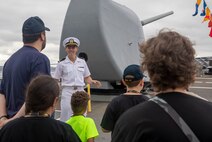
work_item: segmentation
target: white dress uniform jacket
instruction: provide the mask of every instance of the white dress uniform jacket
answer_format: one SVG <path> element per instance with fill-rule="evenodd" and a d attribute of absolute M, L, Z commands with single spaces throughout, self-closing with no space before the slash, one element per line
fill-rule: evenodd
<path fill-rule="evenodd" d="M 61 79 L 62 94 L 61 97 L 61 112 L 60 119 L 61 121 L 65 121 L 69 119 L 69 118 L 72 114 L 71 104 L 71 97 L 74 92 L 79 91 L 83 91 L 85 85 L 84 78 L 90 76 L 90 72 L 86 63 L 84 60 L 77 57 L 77 58 L 74 63 L 70 61 L 70 60 L 67 55 L 65 59 L 65 60 L 62 61 L 58 63 L 58 64 L 53 75 L 54 78 L 59 80 Z"/>

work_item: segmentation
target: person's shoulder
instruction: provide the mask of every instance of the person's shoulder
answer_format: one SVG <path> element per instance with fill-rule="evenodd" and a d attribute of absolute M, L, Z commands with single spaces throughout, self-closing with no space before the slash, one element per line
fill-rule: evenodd
<path fill-rule="evenodd" d="M 142 98 L 142 100 L 147 101 L 152 98 L 151 97 L 150 95 L 143 95 L 143 93 L 140 97 Z"/>
<path fill-rule="evenodd" d="M 141 98 L 141 95 L 130 95 L 120 94 L 120 95 L 113 98 L 112 100 L 113 102 L 117 102 L 127 100 L 129 100 L 129 98 Z"/>
<path fill-rule="evenodd" d="M 50 61 L 48 57 L 44 54 L 39 52 L 40 53 L 37 53 L 34 59 L 38 62 L 44 62 L 49 64 L 50 66 Z"/>
<path fill-rule="evenodd" d="M 120 96 L 116 96 L 108 103 L 110 104 L 117 103 L 124 98 L 124 95 L 122 94 L 118 95 Z"/>
<path fill-rule="evenodd" d="M 17 128 L 24 123 L 25 123 L 25 118 L 23 117 L 19 117 L 21 118 L 14 119 L 14 120 L 9 122 L 5 125 L 4 125 L 0 131 L 7 130 L 15 128 Z"/>
<path fill-rule="evenodd" d="M 93 118 L 89 117 L 85 117 L 86 122 L 89 123 L 95 123 Z"/>
<path fill-rule="evenodd" d="M 120 95 L 115 97 L 108 103 L 107 107 L 109 110 L 109 108 L 113 109 L 120 105 L 124 102 L 126 102 L 123 100 L 125 100 L 123 95 L 122 94 Z"/>
<path fill-rule="evenodd" d="M 57 120 L 55 120 L 58 124 L 59 125 L 63 128 L 63 133 L 66 134 L 68 135 L 66 136 L 70 136 L 68 137 L 72 139 L 70 139 L 71 141 L 69 142 L 80 142 L 81 141 L 78 136 L 70 125 L 64 122 Z"/>
<path fill-rule="evenodd" d="M 84 119 L 85 121 L 90 122 L 94 122 L 93 118 L 85 116 Z"/>
<path fill-rule="evenodd" d="M 73 120 L 76 121 L 74 120 L 85 121 L 95 121 L 90 117 L 84 116 L 83 113 L 82 115 L 78 115 L 70 117 L 66 122 L 71 122 L 69 121 Z"/>
<path fill-rule="evenodd" d="M 57 123 L 60 127 L 66 131 L 74 131 L 70 125 L 64 122 L 58 120 L 54 120 L 56 123 L 57 121 Z"/>
<path fill-rule="evenodd" d="M 30 56 L 29 57 L 38 61 L 44 60 L 50 62 L 48 57 L 44 54 L 41 52 L 40 52 L 36 49 L 32 47 L 30 48 L 29 46 L 28 49 L 25 50 L 29 50 L 24 53 L 28 55 L 26 56 Z"/>
<path fill-rule="evenodd" d="M 130 100 L 135 100 L 135 99 L 141 102 L 148 101 L 149 99 L 150 98 L 145 95 L 122 95 L 124 96 L 122 100 L 127 100 L 125 101 Z"/>
<path fill-rule="evenodd" d="M 69 129 L 70 127 L 70 125 L 64 122 L 56 120 L 58 124 L 64 127 Z"/>
<path fill-rule="evenodd" d="M 47 55 L 44 54 L 40 52 L 38 52 L 37 55 L 43 58 L 47 58 L 48 59 Z"/>
<path fill-rule="evenodd" d="M 17 51 L 18 52 L 24 52 L 28 54 L 38 54 L 42 53 L 40 52 L 35 48 L 31 46 L 24 46 Z"/>
<path fill-rule="evenodd" d="M 128 122 L 130 120 L 131 122 L 131 118 L 141 119 L 139 118 L 144 117 L 145 117 L 145 114 L 149 114 L 150 111 L 151 113 L 151 109 L 149 108 L 152 108 L 148 106 L 150 105 L 146 103 L 151 103 L 147 101 L 145 102 L 140 103 L 136 105 L 135 105 L 126 111 L 121 115 L 119 119 L 123 122 L 123 118 L 125 120 L 126 118 Z"/>
<path fill-rule="evenodd" d="M 89 121 L 94 121 L 93 118 L 89 117 L 86 116 L 85 119 L 87 119 Z"/>

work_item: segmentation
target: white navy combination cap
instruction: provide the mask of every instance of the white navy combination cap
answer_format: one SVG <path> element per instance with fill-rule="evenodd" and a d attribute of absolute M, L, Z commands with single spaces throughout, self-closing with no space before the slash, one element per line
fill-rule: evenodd
<path fill-rule="evenodd" d="M 78 38 L 73 37 L 69 37 L 67 38 L 63 41 L 63 45 L 65 49 L 66 47 L 66 46 L 70 45 L 74 45 L 78 47 L 80 46 L 80 42 Z"/>

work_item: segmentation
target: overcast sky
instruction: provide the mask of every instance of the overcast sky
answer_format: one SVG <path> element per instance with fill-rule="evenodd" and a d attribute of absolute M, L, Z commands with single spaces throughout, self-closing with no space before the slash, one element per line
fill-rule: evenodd
<path fill-rule="evenodd" d="M 59 56 L 59 46 L 63 22 L 70 0 L 18 0 L 8 0 L 1 3 L 0 8 L 0 65 L 3 65 L 6 60 L 17 50 L 22 47 L 21 29 L 24 21 L 31 16 L 35 16 L 36 15 L 42 18 L 45 23 L 45 25 L 51 29 L 51 31 L 47 33 L 47 46 L 43 53 L 47 55 L 50 59 L 51 63 L 57 63 Z M 170 11 L 174 11 L 174 14 L 165 18 L 144 26 L 143 28 L 145 37 L 146 38 L 150 37 L 154 35 L 161 29 L 165 27 L 175 30 L 188 37 L 195 43 L 195 48 L 198 56 L 212 56 L 212 38 L 208 36 L 211 29 L 207 27 L 208 22 L 202 23 L 203 18 L 198 15 L 194 17 L 191 15 L 194 13 L 196 0 L 146 0 L 148 1 L 140 0 L 113 0 L 129 8 L 135 12 L 141 20 L 144 20 L 151 17 Z M 202 8 L 202 4 L 199 10 L 199 14 Z M 207 0 L 211 2 L 212 4 L 212 0 Z"/>

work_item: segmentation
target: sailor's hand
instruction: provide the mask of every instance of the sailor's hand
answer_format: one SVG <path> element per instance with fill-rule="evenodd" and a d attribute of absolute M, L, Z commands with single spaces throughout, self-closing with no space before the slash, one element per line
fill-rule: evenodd
<path fill-rule="evenodd" d="M 92 83 L 93 84 L 98 88 L 100 88 L 102 86 L 101 82 L 97 80 L 93 80 Z"/>

